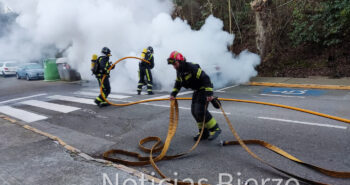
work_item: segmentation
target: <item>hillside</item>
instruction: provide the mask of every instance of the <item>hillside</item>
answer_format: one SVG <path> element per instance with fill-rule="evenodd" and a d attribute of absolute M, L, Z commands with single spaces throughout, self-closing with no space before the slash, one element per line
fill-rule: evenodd
<path fill-rule="evenodd" d="M 262 63 L 257 69 L 260 76 L 296 77 L 319 76 L 327 76 L 336 78 L 341 77 L 350 76 L 350 0 L 241 0 L 227 0 L 223 1 L 205 0 L 174 0 L 175 8 L 173 16 L 187 20 L 193 29 L 199 29 L 204 23 L 205 18 L 212 14 L 216 17 L 220 18 L 224 23 L 224 30 L 235 34 L 235 38 L 234 45 L 229 49 L 234 53 L 238 54 L 245 49 L 259 54 L 262 58 Z"/>

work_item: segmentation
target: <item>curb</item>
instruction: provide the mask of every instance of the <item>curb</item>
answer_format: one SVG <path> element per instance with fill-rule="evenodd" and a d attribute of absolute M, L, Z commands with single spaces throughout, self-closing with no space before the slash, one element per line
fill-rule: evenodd
<path fill-rule="evenodd" d="M 249 82 L 248 85 L 255 86 L 263 86 L 278 87 L 282 87 L 299 88 L 307 88 L 320 89 L 324 89 L 341 90 L 350 90 L 350 86 L 338 85 L 327 85 L 309 84 L 295 84 L 277 83 L 259 82 Z"/>
<path fill-rule="evenodd" d="M 88 161 L 92 161 L 104 164 L 108 166 L 110 166 L 125 172 L 136 177 L 140 178 L 144 178 L 148 180 L 150 182 L 159 184 L 164 182 L 160 179 L 147 174 L 141 172 L 135 169 L 128 167 L 124 165 L 118 164 L 113 163 L 113 162 L 102 159 L 97 159 L 92 157 L 78 149 L 65 143 L 65 142 L 58 137 L 42 131 L 33 127 L 20 123 L 17 121 L 13 119 L 3 115 L 0 115 L 0 119 L 2 119 L 8 121 L 12 123 L 20 126 L 35 133 L 42 135 L 51 139 L 52 140 L 56 141 L 67 150 L 78 155 Z"/>

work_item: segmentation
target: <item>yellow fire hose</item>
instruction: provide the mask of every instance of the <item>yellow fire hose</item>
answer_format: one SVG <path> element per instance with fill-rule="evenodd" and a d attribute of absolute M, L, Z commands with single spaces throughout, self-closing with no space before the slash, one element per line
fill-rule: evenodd
<path fill-rule="evenodd" d="M 159 137 L 147 137 L 139 141 L 139 148 L 145 152 L 150 153 L 149 157 L 143 157 L 138 153 L 115 149 L 104 152 L 103 157 L 108 160 L 126 165 L 139 166 L 151 164 L 161 177 L 165 179 L 170 183 L 174 183 L 174 181 L 166 177 L 157 166 L 156 162 L 163 160 L 169 160 L 183 156 L 193 151 L 198 145 L 203 133 L 203 128 L 197 141 L 189 151 L 175 155 L 170 156 L 166 155 L 172 139 L 175 134 L 179 118 L 179 112 L 177 100 L 190 100 L 193 98 L 176 98 L 176 100 L 171 101 L 169 126 L 167 135 L 164 145 Z M 276 167 L 268 163 L 254 153 L 248 148 L 247 144 L 251 144 L 260 145 L 284 157 L 297 163 L 315 170 L 331 177 L 340 178 L 350 178 L 350 172 L 341 172 L 324 169 L 304 162 L 274 145 L 268 143 L 260 140 L 242 140 L 237 133 L 222 107 L 220 105 L 220 108 L 227 122 L 232 133 L 237 141 L 224 141 L 222 146 L 233 145 L 240 145 L 254 158 L 282 173 L 307 183 L 325 185 L 324 183 L 314 181 L 303 178 L 290 173 Z M 342 118 L 312 111 L 289 106 L 270 103 L 256 101 L 222 98 L 218 99 L 222 101 L 230 101 L 260 104 L 284 108 L 299 111 L 348 123 L 350 123 L 349 119 Z M 125 106 L 154 101 L 169 101 L 170 98 L 145 100 L 123 104 L 117 104 L 109 101 L 103 96 L 103 98 L 108 104 L 115 106 Z M 137 158 L 140 161 L 129 161 L 110 156 L 117 154 L 125 155 Z M 137 57 L 125 57 L 115 62 L 109 69 L 110 70 L 119 62 L 129 58 L 137 59 L 149 63 L 148 61 Z M 143 146 L 143 144 L 152 141 L 157 142 L 149 149 Z M 157 157 L 152 155 L 157 152 L 161 152 Z M 179 184 L 190 184 L 183 182 L 176 182 Z M 102 79 L 102 85 L 106 76 L 105 74 Z M 102 88 L 101 86 L 100 93 L 103 95 Z"/>

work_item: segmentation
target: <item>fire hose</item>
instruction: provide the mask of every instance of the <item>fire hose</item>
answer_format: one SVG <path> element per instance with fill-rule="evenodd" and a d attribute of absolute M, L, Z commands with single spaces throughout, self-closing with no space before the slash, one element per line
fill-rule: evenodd
<path fill-rule="evenodd" d="M 114 149 L 107 151 L 103 154 L 104 159 L 114 162 L 130 166 L 141 166 L 151 164 L 161 177 L 165 179 L 170 183 L 174 183 L 174 181 L 166 177 L 157 166 L 156 162 L 163 160 L 169 160 L 186 155 L 193 151 L 198 145 L 203 134 L 204 124 L 198 139 L 191 149 L 186 152 L 174 155 L 166 155 L 173 137 L 174 136 L 178 125 L 179 117 L 179 109 L 177 100 L 190 100 L 193 98 L 177 98 L 171 101 L 168 133 L 164 145 L 160 138 L 152 136 L 140 140 L 139 147 L 142 151 L 149 153 L 149 157 L 143 157 L 138 153 L 122 150 Z M 312 184 L 327 185 L 324 183 L 318 182 L 301 177 L 276 167 L 261 158 L 249 149 L 248 145 L 260 145 L 288 159 L 328 176 L 336 178 L 350 178 L 350 172 L 342 172 L 330 170 L 306 163 L 281 149 L 267 142 L 260 140 L 242 140 L 234 128 L 220 103 L 218 103 L 222 112 L 231 131 L 237 141 L 223 141 L 222 146 L 233 145 L 241 145 L 249 155 L 270 167 L 282 173 L 301 181 Z M 259 104 L 284 108 L 294 110 L 327 118 L 347 123 L 350 123 L 349 119 L 333 116 L 309 110 L 289 106 L 257 101 L 244 100 L 238 99 L 218 98 L 218 100 Z M 111 102 L 103 96 L 102 97 L 107 103 L 114 106 L 127 106 L 142 103 L 156 101 L 169 101 L 170 98 L 142 100 L 140 101 L 122 104 L 118 104 Z M 140 161 L 128 161 L 114 157 L 116 154 L 130 156 L 138 159 Z M 149 63 L 148 61 L 137 57 L 124 57 L 115 62 L 110 68 L 109 71 L 117 64 L 123 60 L 133 58 Z M 144 144 L 151 141 L 156 142 L 150 149 L 145 147 Z M 184 182 L 175 182 L 178 184 L 191 184 Z M 106 76 L 105 74 L 102 79 L 102 85 Z M 156 156 L 152 154 L 159 152 L 161 153 Z M 103 95 L 101 86 L 100 93 Z"/>

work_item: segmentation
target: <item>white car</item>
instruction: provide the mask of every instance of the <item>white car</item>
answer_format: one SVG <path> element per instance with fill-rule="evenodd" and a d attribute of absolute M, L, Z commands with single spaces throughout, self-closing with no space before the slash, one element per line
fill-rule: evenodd
<path fill-rule="evenodd" d="M 19 65 L 19 63 L 15 61 L 0 61 L 0 74 L 4 77 L 6 77 L 8 75 L 16 75 L 16 72 Z"/>

